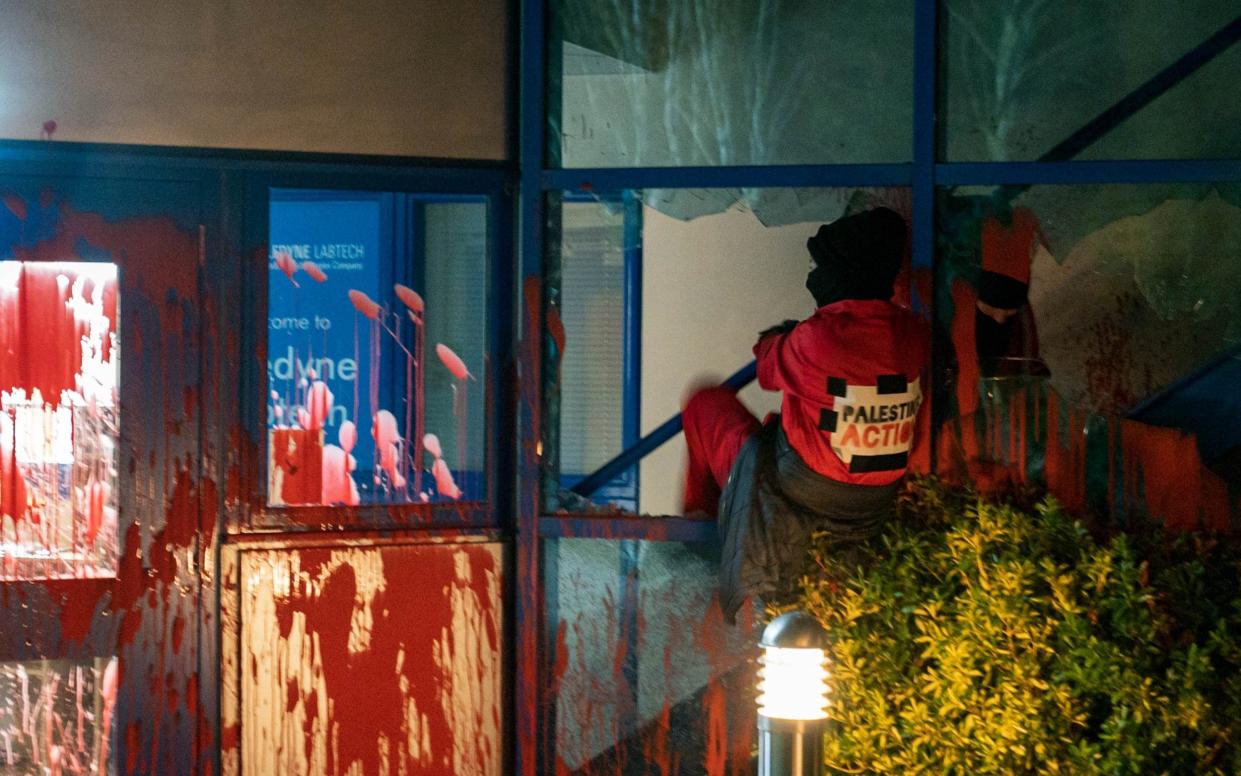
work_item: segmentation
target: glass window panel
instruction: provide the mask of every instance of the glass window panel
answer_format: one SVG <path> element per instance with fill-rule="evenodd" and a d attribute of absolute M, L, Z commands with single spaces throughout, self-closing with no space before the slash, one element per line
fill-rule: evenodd
<path fill-rule="evenodd" d="M 485 394 L 486 344 L 485 310 L 488 303 L 487 288 L 486 204 L 478 202 L 427 203 L 414 205 L 421 213 L 423 255 L 426 267 L 426 343 L 436 351 L 434 359 L 427 353 L 425 433 L 434 434 L 459 489 L 475 498 L 482 498 L 485 461 L 484 424 L 487 398 Z M 424 449 L 422 468 L 436 470 L 435 453 Z M 439 481 L 432 477 L 437 494 L 444 495 Z M 461 368 L 468 370 L 469 377 L 461 377 Z M 430 490 L 432 482 L 418 492 Z"/>
<path fill-rule="evenodd" d="M 1241 451 L 1241 394 L 1236 390 L 1241 336 L 1241 187 L 1234 183 L 1035 186 L 1026 190 L 982 189 L 947 191 L 940 196 L 940 262 L 936 282 L 938 327 L 954 381 L 943 405 L 940 468 L 1000 490 L 1024 482 L 1044 482 L 1069 505 L 1117 515 L 1151 515 L 1178 526 L 1228 524 L 1229 488 L 1241 487 L 1235 463 Z"/>
<path fill-rule="evenodd" d="M 562 204 L 559 310 L 564 330 L 574 332 L 573 346 L 566 346 L 560 369 L 560 425 L 565 431 L 559 448 L 562 485 L 570 486 L 623 450 L 627 434 L 637 427 L 636 401 L 626 404 L 626 397 L 636 398 L 637 386 L 626 385 L 626 362 L 639 356 L 627 350 L 626 320 L 639 311 L 627 309 L 626 273 L 639 269 L 628 264 L 641 261 L 634 247 L 625 245 L 626 218 L 639 219 L 637 211 L 616 201 L 603 206 L 595 201 L 567 201 Z M 636 472 L 629 471 L 604 488 L 597 497 L 635 510 Z"/>
<path fill-rule="evenodd" d="M 887 162 L 909 160 L 911 153 L 913 6 L 912 0 L 883 0 L 865 3 L 833 3 L 804 0 L 590 0 L 586 2 L 552 2 L 550 157 L 563 167 L 602 167 Z"/>
<path fill-rule="evenodd" d="M 475 501 L 484 499 L 487 272 L 486 202 L 426 201 L 405 195 L 281 190 L 272 193 L 268 313 L 268 498 L 271 505 L 340 505 Z"/>
<path fill-rule="evenodd" d="M 117 452 L 119 428 L 118 389 L 119 361 L 117 266 L 109 263 L 0 261 L 0 579 L 103 577 L 115 575 L 117 556 Z"/>
<path fill-rule="evenodd" d="M 941 9 L 946 48 L 944 102 L 946 155 L 949 160 L 1035 160 L 1241 14 L 1236 0 L 1189 0 L 1177 3 L 1142 0 L 1125 4 L 1123 13 L 1102 12 L 1100 4 L 1063 0 L 946 0 Z M 1078 158 L 1213 158 L 1241 156 L 1241 102 L 1232 97 L 1241 69 L 1241 47 L 1235 45 L 1086 149 Z"/>
<path fill-rule="evenodd" d="M 0 771 L 6 774 L 70 773 L 103 776 L 111 772 L 109 745 L 119 677 L 116 658 L 98 658 L 86 661 L 46 660 L 0 663 Z"/>
<path fill-rule="evenodd" d="M 589 240 L 601 241 L 617 262 L 622 251 L 642 254 L 641 307 L 630 312 L 640 318 L 640 386 L 625 386 L 638 392 L 640 433 L 647 434 L 678 413 L 691 387 L 720 382 L 749 363 L 759 332 L 786 319 L 805 319 L 814 312 L 814 301 L 804 286 L 810 258 L 805 244 L 821 225 L 850 212 L 885 205 L 909 216 L 909 191 L 895 189 L 843 189 L 651 190 L 604 194 L 592 203 L 567 197 L 553 200 L 551 233 L 560 237 L 559 264 L 547 263 L 549 314 L 563 321 L 563 353 L 555 346 L 547 349 L 548 409 L 544 416 L 545 468 L 559 467 L 553 479 L 587 474 L 620 451 L 620 420 L 624 419 L 623 392 L 607 381 L 623 380 L 623 352 L 604 353 L 599 344 L 606 336 L 611 348 L 624 348 L 623 313 L 616 313 L 617 295 L 601 304 L 593 286 L 578 282 L 578 266 Z M 654 514 L 677 514 L 681 508 L 685 446 L 680 434 L 639 462 L 639 511 Z M 917 303 L 924 305 L 930 294 L 930 271 L 923 270 L 898 277 L 898 301 L 914 304 L 911 288 L 918 288 Z M 742 401 L 759 419 L 780 408 L 780 395 L 751 385 L 740 393 Z M 555 486 L 546 489 L 549 510 L 589 510 L 591 505 Z M 624 231 L 619 209 L 626 198 L 635 202 L 640 228 Z M 591 459 L 582 458 L 584 450 L 597 450 Z M 588 472 L 569 469 L 579 462 Z M 594 359 L 589 365 L 581 363 L 585 354 Z M 612 500 L 605 489 L 600 500 Z"/>
<path fill-rule="evenodd" d="M 557 541 L 551 550 L 558 575 L 554 593 L 557 674 L 551 677 L 555 695 L 555 754 L 557 770 L 584 773 L 630 773 L 654 769 L 666 774 L 743 773 L 750 767 L 755 717 L 753 660 L 756 638 L 753 610 L 743 609 L 735 626 L 723 622 L 716 597 L 718 550 L 711 546 L 660 542 L 577 539 Z"/>

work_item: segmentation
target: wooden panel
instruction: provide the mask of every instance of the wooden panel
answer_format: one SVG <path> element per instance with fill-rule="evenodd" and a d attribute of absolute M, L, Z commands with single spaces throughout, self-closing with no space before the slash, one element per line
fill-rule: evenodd
<path fill-rule="evenodd" d="M 493 543 L 353 546 L 241 551 L 239 566 L 239 718 L 225 718 L 224 739 L 238 742 L 241 773 L 355 774 L 410 773 L 500 774 L 503 768 L 501 545 Z"/>

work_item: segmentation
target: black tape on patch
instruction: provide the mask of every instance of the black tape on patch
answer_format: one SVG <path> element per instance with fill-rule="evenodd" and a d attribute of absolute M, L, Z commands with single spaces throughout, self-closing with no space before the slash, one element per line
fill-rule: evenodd
<path fill-rule="evenodd" d="M 821 409 L 819 419 L 818 428 L 824 431 L 835 432 L 837 427 L 838 415 L 835 410 Z"/>
<path fill-rule="evenodd" d="M 829 377 L 827 387 L 828 394 L 837 397 L 846 397 L 848 385 L 844 378 L 833 377 Z"/>
<path fill-rule="evenodd" d="M 908 460 L 908 453 L 891 454 L 874 456 L 854 455 L 849 463 L 849 472 L 854 473 L 863 473 L 893 471 L 906 468 Z"/>
<path fill-rule="evenodd" d="M 908 383 L 906 377 L 900 373 L 893 375 L 880 375 L 877 379 L 877 393 L 881 395 L 905 393 L 908 387 Z"/>

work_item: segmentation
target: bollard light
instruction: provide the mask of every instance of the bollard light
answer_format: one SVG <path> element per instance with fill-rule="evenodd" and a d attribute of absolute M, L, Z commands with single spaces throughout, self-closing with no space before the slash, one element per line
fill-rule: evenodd
<path fill-rule="evenodd" d="M 765 628 L 760 642 L 763 652 L 760 661 L 758 690 L 759 776 L 807 776 L 822 773 L 823 737 L 828 705 L 827 658 L 825 653 L 827 634 L 815 619 L 802 612 L 789 612 L 777 617 Z"/>

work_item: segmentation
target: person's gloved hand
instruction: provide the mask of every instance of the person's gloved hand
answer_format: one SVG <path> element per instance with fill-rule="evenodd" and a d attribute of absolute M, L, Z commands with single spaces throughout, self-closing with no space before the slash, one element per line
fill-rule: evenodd
<path fill-rule="evenodd" d="M 787 319 L 781 323 L 761 331 L 759 334 L 760 339 L 772 334 L 785 334 L 792 330 L 800 321 L 793 319 Z"/>

